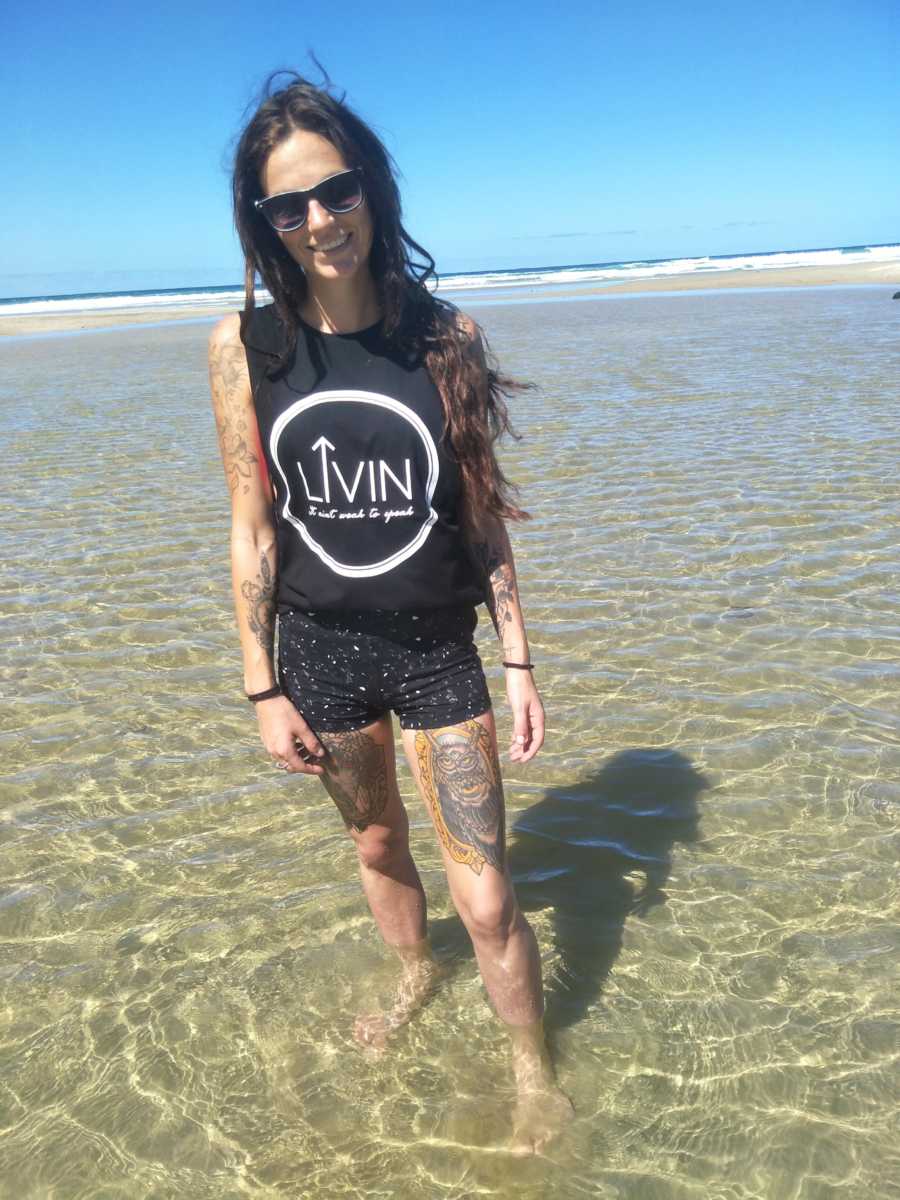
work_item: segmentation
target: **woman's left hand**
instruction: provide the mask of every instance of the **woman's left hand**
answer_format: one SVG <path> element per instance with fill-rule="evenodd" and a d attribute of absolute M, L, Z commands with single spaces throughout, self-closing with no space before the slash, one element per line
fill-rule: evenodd
<path fill-rule="evenodd" d="M 509 755 L 511 761 L 525 763 L 536 755 L 544 742 L 544 709 L 531 672 L 508 668 L 506 672 L 507 695 L 513 716 L 513 731 Z"/>

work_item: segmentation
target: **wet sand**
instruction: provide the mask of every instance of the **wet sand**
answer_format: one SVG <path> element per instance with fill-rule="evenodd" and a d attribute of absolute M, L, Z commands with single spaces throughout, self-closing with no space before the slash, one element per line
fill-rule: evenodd
<path fill-rule="evenodd" d="M 694 272 L 687 274 L 613 284 L 599 288 L 579 290 L 578 294 L 628 294 L 742 288 L 786 288 L 867 284 L 884 284 L 900 288 L 900 259 L 894 262 L 764 269 L 745 269 L 706 274 Z"/>
<path fill-rule="evenodd" d="M 205 306 L 200 308 L 174 304 L 171 308 L 157 306 L 150 310 L 131 310 L 118 308 L 101 311 L 16 316 L 0 318 L 0 337 L 80 331 L 191 320 L 201 320 L 211 317 L 218 317 L 234 310 L 234 303 L 213 307 Z"/>
<path fill-rule="evenodd" d="M 743 288 L 786 288 L 864 284 L 900 287 L 900 262 L 893 262 L 727 271 L 707 274 L 688 273 L 663 277 L 581 287 L 544 286 L 497 289 L 499 302 L 513 298 L 519 293 L 529 296 L 539 293 L 549 299 L 563 295 L 574 296 L 614 295 Z M 205 319 L 220 316 L 234 310 L 234 302 L 228 301 L 219 306 L 194 307 L 174 304 L 171 308 L 156 306 L 152 309 L 115 309 L 77 313 L 17 316 L 0 318 L 0 337 L 101 329 L 143 324 Z M 469 291 L 447 291 L 447 298 L 464 309 Z M 479 291 L 479 298 L 484 301 L 485 291 Z"/>

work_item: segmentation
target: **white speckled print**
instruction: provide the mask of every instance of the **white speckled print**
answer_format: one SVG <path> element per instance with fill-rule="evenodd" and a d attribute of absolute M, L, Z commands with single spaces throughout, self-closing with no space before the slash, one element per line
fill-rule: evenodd
<path fill-rule="evenodd" d="M 279 616 L 279 675 L 282 687 L 313 729 L 327 733 L 363 728 L 391 709 L 398 714 L 403 729 L 436 728 L 472 719 L 491 708 L 490 697 L 473 637 L 478 615 L 472 607 L 414 611 L 316 612 L 284 611 Z"/>

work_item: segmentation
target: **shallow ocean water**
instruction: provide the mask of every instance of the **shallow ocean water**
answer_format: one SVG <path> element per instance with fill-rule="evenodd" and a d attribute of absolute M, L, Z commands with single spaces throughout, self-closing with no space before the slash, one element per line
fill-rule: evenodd
<path fill-rule="evenodd" d="M 551 1044 L 577 1119 L 543 1159 L 519 1162 L 504 1151 L 513 1093 L 505 1037 L 489 1011 L 466 936 L 451 907 L 432 829 L 404 768 L 401 783 L 447 985 L 382 1060 L 354 1049 L 352 1017 L 389 994 L 394 970 L 371 925 L 341 822 L 316 781 L 284 777 L 268 765 L 245 702 L 227 578 L 227 500 L 206 392 L 203 325 L 0 344 L 4 400 L 3 681 L 0 937 L 0 1195 L 30 1200 L 190 1197 L 620 1197 L 624 1200 L 889 1198 L 897 1186 L 900 773 L 896 335 L 900 308 L 883 288 L 585 299 L 474 309 L 507 371 L 539 385 L 511 402 L 523 440 L 506 447 L 505 463 L 534 519 L 514 532 L 528 625 L 550 723 L 546 748 L 529 767 L 505 767 L 512 868 L 543 953 Z M 509 727 L 487 619 L 478 632 L 505 743 Z"/>

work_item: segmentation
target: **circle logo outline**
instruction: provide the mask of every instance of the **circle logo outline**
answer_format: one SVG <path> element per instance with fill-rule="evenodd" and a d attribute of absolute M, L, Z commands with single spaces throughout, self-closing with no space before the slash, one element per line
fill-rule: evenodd
<path fill-rule="evenodd" d="M 424 543 L 437 519 L 437 513 L 431 505 L 439 473 L 439 463 L 437 450 L 428 428 L 416 412 L 394 398 L 377 393 L 355 390 L 316 392 L 297 401 L 282 412 L 273 425 L 269 441 L 271 459 L 277 468 L 285 489 L 285 501 L 281 511 L 281 516 L 295 528 L 308 548 L 324 563 L 339 575 L 352 578 L 368 578 L 386 573 L 413 555 Z M 291 488 L 278 453 L 279 440 L 286 427 L 296 416 L 317 406 L 329 403 L 357 403 L 372 404 L 389 410 L 407 421 L 415 430 L 425 447 L 428 463 L 428 474 L 426 484 L 426 501 L 429 507 L 428 515 L 415 535 L 406 545 L 379 562 L 357 566 L 341 563 L 313 538 L 303 521 L 291 511 Z"/>

